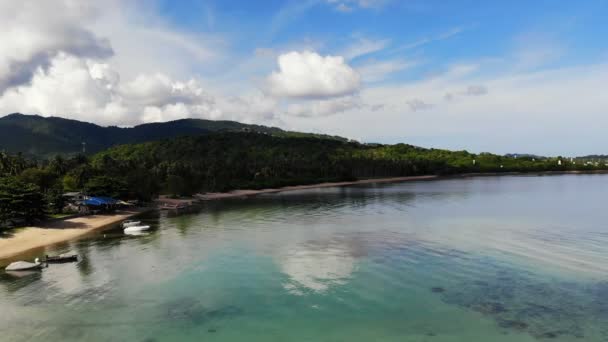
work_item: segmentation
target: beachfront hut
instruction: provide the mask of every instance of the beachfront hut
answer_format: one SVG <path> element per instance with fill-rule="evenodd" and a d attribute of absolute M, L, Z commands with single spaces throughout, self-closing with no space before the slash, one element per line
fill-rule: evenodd
<path fill-rule="evenodd" d="M 62 195 L 65 201 L 65 207 L 63 208 L 64 212 L 73 213 L 73 212 L 84 213 L 88 213 L 88 208 L 82 203 L 86 200 L 87 196 L 81 192 L 67 192 Z"/>
<path fill-rule="evenodd" d="M 67 192 L 62 195 L 66 201 L 66 202 L 71 203 L 77 203 L 85 200 L 87 198 L 86 197 L 83 193 L 79 192 Z"/>

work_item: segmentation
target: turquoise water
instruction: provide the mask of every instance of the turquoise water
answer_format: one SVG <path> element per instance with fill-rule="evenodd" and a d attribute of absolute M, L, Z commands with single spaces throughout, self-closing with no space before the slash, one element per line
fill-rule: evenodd
<path fill-rule="evenodd" d="M 168 217 L 166 213 L 153 213 L 142 218 L 155 229 L 146 236 L 124 236 L 117 227 L 83 240 L 57 247 L 48 253 L 75 251 L 83 257 L 77 264 L 52 265 L 44 271 L 17 275 L 0 272 L 0 341 L 443 341 L 608 341 L 608 214 L 605 197 L 608 192 L 608 175 L 568 175 L 544 177 L 492 177 L 309 190 L 206 203 L 197 213 Z"/>

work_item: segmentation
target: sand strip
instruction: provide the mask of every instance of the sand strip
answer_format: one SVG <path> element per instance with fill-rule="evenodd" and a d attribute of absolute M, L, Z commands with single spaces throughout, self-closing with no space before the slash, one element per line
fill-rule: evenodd
<path fill-rule="evenodd" d="M 7 237 L 0 235 L 0 259 L 7 259 L 26 252 L 32 250 L 76 239 L 94 231 L 103 228 L 144 212 L 146 210 L 135 210 L 131 211 L 122 211 L 108 215 L 94 215 L 71 218 L 64 220 L 58 220 L 50 221 L 42 227 L 27 227 L 14 230 L 10 230 L 5 233 Z"/>
<path fill-rule="evenodd" d="M 438 179 L 440 176 L 432 175 L 427 175 L 425 176 L 419 176 L 397 177 L 390 178 L 368 179 L 355 181 L 339 182 L 332 182 L 307 185 L 290 186 L 273 189 L 249 190 L 238 190 L 222 193 L 208 193 L 196 195 L 196 198 L 200 200 L 212 200 L 253 196 L 263 194 L 275 193 L 289 191 L 323 188 L 348 186 L 362 184 L 387 183 L 429 180 Z"/>

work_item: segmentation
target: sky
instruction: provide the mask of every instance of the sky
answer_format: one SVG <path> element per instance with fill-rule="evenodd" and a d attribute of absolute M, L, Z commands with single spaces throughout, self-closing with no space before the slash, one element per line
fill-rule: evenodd
<path fill-rule="evenodd" d="M 221 119 L 275 126 L 291 130 L 335 134 L 365 142 L 396 143 L 478 152 L 577 155 L 608 153 L 608 24 L 608 0 L 555 1 L 541 0 L 480 1 L 466 0 L 256 0 L 105 0 L 0 0 L 0 117 L 14 112 L 64 117 L 106 125 L 126 126 L 187 118 Z"/>

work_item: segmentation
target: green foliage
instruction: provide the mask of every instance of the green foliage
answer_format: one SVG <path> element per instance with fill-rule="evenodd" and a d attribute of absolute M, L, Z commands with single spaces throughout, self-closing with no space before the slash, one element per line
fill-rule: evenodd
<path fill-rule="evenodd" d="M 91 196 L 104 196 L 118 198 L 124 198 L 128 194 L 126 182 L 122 179 L 103 175 L 99 176 L 96 176 L 86 181 L 84 188 L 85 193 Z"/>
<path fill-rule="evenodd" d="M 19 222 L 30 223 L 37 219 L 42 219 L 45 215 L 45 203 L 43 195 L 39 187 L 30 183 L 25 183 L 14 177 L 9 176 L 0 178 L 0 225 L 5 225 L 9 223 L 13 224 Z"/>
<path fill-rule="evenodd" d="M 19 176 L 19 178 L 25 183 L 29 183 L 37 185 L 44 193 L 48 189 L 55 184 L 56 176 L 50 172 L 45 169 L 42 169 L 33 167 L 23 170 Z"/>
<path fill-rule="evenodd" d="M 24 170 L 34 165 L 28 161 L 20 154 L 14 155 L 16 156 L 9 155 L 4 152 L 0 152 L 0 176 L 15 176 L 20 174 Z"/>
<path fill-rule="evenodd" d="M 46 192 L 44 200 L 45 199 L 47 212 L 51 214 L 61 214 L 65 205 L 65 200 L 63 196 L 64 191 L 62 185 L 58 182 L 50 189 Z"/>

